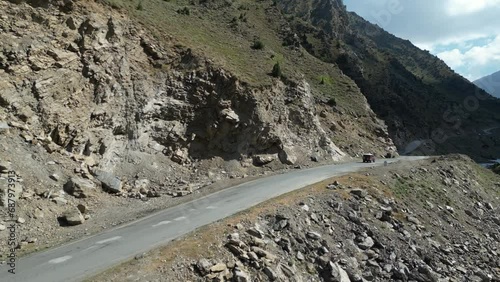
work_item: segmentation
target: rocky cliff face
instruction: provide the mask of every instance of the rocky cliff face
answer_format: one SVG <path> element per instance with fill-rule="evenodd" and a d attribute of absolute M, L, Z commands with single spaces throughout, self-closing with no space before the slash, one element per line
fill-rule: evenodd
<path fill-rule="evenodd" d="M 215 156 L 236 159 L 262 153 L 279 153 L 284 156 L 286 151 L 303 158 L 315 152 L 329 159 L 337 160 L 344 155 L 329 139 L 319 123 L 310 87 L 306 81 L 286 85 L 278 81 L 270 87 L 253 89 L 237 78 L 183 47 L 160 44 L 134 23 L 124 17 L 101 14 L 85 15 L 85 8 L 80 7 L 75 12 L 68 14 L 52 9 L 38 9 L 25 5 L 16 6 L 2 1 L 4 14 L 1 21 L 3 49 L 1 57 L 2 67 L 1 81 L 4 118 L 24 123 L 30 129 L 28 134 L 50 138 L 52 149 L 95 157 L 105 167 L 117 166 L 126 149 L 141 152 L 162 152 L 179 164 Z M 21 19 L 14 17 L 22 14 Z"/>

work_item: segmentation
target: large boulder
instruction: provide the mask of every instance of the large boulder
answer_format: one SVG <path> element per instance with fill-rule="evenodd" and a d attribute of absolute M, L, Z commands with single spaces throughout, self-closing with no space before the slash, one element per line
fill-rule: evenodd
<path fill-rule="evenodd" d="M 77 198 L 86 198 L 90 196 L 92 192 L 94 192 L 96 187 L 94 183 L 90 180 L 85 179 L 76 177 L 72 177 L 64 186 L 64 191 L 71 195 L 76 197 Z"/>
<path fill-rule="evenodd" d="M 68 225 L 72 226 L 82 224 L 85 222 L 84 216 L 81 213 L 77 208 L 74 208 L 67 210 L 63 215 L 64 220 L 66 221 Z"/>
<path fill-rule="evenodd" d="M 285 147 L 279 152 L 278 156 L 280 160 L 283 164 L 292 165 L 293 165 L 297 162 L 297 158 L 292 148 L 286 147 Z"/>
<path fill-rule="evenodd" d="M 111 193 L 117 193 L 121 192 L 122 188 L 122 184 L 121 180 L 112 173 L 101 170 L 95 170 L 93 173 L 96 179 L 100 181 L 102 185 L 103 189 Z"/>
<path fill-rule="evenodd" d="M 273 155 L 255 155 L 253 158 L 254 165 L 258 166 L 262 166 L 267 164 L 270 163 L 275 160 L 275 156 Z"/>

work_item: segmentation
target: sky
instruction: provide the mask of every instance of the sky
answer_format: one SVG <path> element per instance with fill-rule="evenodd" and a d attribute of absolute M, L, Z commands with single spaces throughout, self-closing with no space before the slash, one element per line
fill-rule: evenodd
<path fill-rule="evenodd" d="M 458 73 L 472 81 L 500 70 L 500 0 L 343 0 L 349 11 L 353 11 L 367 20 L 378 25 L 389 32 L 403 39 L 407 39 L 420 48 L 429 51 L 443 60 Z"/>

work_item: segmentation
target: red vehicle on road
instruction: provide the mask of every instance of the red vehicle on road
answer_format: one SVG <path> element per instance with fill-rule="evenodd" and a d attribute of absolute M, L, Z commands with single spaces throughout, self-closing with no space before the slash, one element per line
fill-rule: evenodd
<path fill-rule="evenodd" d="M 363 162 L 366 163 L 375 163 L 375 156 L 372 154 L 364 154 L 363 157 Z"/>

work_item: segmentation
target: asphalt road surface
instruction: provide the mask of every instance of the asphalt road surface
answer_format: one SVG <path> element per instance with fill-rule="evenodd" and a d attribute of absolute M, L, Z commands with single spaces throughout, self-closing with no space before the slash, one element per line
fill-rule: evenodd
<path fill-rule="evenodd" d="M 196 229 L 244 210 L 275 197 L 326 179 L 373 166 L 380 166 L 384 164 L 383 159 L 374 164 L 352 163 L 331 165 L 308 169 L 262 178 L 220 191 L 200 199 L 164 210 L 133 222 L 75 242 L 19 259 L 16 264 L 16 274 L 7 273 L 9 268 L 6 264 L 0 266 L 0 281 L 45 282 L 60 282 L 79 281 L 120 263 L 136 255 L 167 243 L 172 240 Z M 411 161 L 423 159 L 426 157 L 400 157 L 402 158 L 386 160 L 390 163 L 397 161 Z"/>

